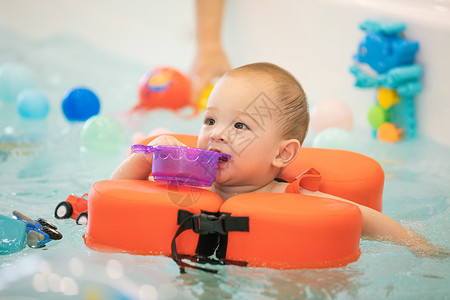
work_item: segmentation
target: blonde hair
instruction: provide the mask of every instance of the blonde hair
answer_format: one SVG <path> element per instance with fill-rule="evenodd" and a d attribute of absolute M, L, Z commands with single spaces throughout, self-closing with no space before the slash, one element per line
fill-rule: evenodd
<path fill-rule="evenodd" d="M 296 138 L 302 144 L 305 138 L 307 132 L 310 119 L 309 115 L 306 95 L 302 87 L 298 81 L 291 73 L 276 65 L 264 62 L 250 64 L 239 67 L 228 72 L 226 76 L 236 77 L 235 76 L 253 74 L 258 75 L 262 74 L 267 76 L 272 84 L 275 97 L 273 100 L 279 108 L 280 112 L 277 117 L 276 122 L 280 131 L 281 136 L 286 139 Z"/>

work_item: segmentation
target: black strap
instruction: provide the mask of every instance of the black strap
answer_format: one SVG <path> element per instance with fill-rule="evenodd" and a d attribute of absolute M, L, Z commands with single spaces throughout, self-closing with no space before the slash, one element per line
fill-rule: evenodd
<path fill-rule="evenodd" d="M 215 273 L 217 273 L 217 270 L 213 270 L 197 266 L 193 266 L 186 263 L 182 261 L 180 257 L 178 255 L 176 247 L 176 238 L 183 232 L 188 229 L 192 229 L 193 228 L 189 228 L 191 224 L 191 219 L 187 216 L 181 223 L 173 239 L 172 240 L 171 248 L 173 260 L 179 265 L 181 274 L 182 273 L 186 273 L 185 268 L 186 267 L 190 267 L 208 272 Z"/>
<path fill-rule="evenodd" d="M 184 210 L 178 210 L 177 223 L 179 226 L 172 241 L 171 249 L 172 253 L 172 257 L 176 263 L 180 266 L 180 272 L 185 274 L 185 267 L 189 267 L 213 273 L 217 273 L 217 271 L 187 264 L 181 260 L 177 252 L 176 245 L 176 239 L 180 234 L 186 230 L 192 229 L 196 233 L 200 234 L 198 246 L 195 253 L 204 258 L 214 253 L 214 251 L 218 243 L 223 246 L 218 250 L 218 258 L 225 258 L 226 251 L 227 237 L 228 232 L 233 231 L 240 231 L 249 232 L 249 217 L 233 217 L 229 214 L 225 213 L 218 214 L 203 212 L 199 214 L 194 214 Z"/>

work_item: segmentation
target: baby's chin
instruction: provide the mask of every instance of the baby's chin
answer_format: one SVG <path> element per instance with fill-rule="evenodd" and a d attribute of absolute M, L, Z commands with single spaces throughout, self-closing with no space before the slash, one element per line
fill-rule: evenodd
<path fill-rule="evenodd" d="M 218 170 L 217 173 L 215 181 L 215 183 L 220 184 L 225 184 L 226 182 L 225 174 L 222 173 L 225 173 L 220 170 Z"/>
<path fill-rule="evenodd" d="M 216 175 L 215 183 L 218 184 L 222 186 L 235 185 L 236 183 L 236 176 L 233 176 L 229 169 L 225 168 L 221 169 L 222 168 L 218 168 Z"/>

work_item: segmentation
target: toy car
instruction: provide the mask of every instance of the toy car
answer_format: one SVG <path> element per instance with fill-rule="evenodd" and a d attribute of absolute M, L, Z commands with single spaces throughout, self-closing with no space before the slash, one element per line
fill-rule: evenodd
<path fill-rule="evenodd" d="M 61 202 L 56 206 L 55 213 L 55 217 L 58 219 L 64 219 L 71 218 L 75 220 L 77 224 L 82 225 L 86 225 L 88 220 L 88 202 L 85 197 L 89 194 L 85 193 L 83 196 L 79 197 L 72 194 L 68 196 L 68 197 L 65 201 Z"/>
<path fill-rule="evenodd" d="M 22 221 L 26 224 L 27 244 L 29 247 L 36 248 L 40 248 L 45 246 L 45 244 L 52 240 L 58 240 L 62 238 L 62 234 L 57 231 L 57 227 L 52 224 L 41 218 L 34 220 L 28 217 L 17 211 L 13 211 L 12 214 L 13 214 L 12 218 Z"/>

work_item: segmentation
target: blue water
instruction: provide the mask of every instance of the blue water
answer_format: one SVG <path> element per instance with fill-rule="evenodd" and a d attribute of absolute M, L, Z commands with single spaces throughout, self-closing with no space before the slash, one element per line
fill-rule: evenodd
<path fill-rule="evenodd" d="M 56 220 L 53 216 L 55 206 L 72 193 L 80 196 L 88 191 L 94 182 L 108 177 L 127 152 L 133 132 L 140 131 L 146 133 L 157 127 L 164 127 L 174 132 L 196 134 L 201 119 L 182 119 L 167 111 L 156 111 L 142 117 L 127 118 L 122 114 L 136 103 L 138 78 L 151 66 L 142 66 L 122 58 L 106 53 L 75 37 L 60 36 L 45 40 L 30 40 L 0 28 L 0 64 L 7 61 L 18 61 L 27 65 L 36 76 L 37 87 L 46 93 L 51 103 L 50 116 L 44 121 L 23 121 L 17 114 L 13 105 L 2 102 L 0 109 L 0 214 L 11 215 L 11 210 L 18 210 L 33 218 L 42 217 L 57 225 L 64 238 L 50 243 L 43 249 L 26 248 L 20 252 L 0 257 L 0 299 L 60 299 L 63 295 L 70 299 L 346 299 L 447 299 L 450 294 L 450 258 L 416 257 L 403 247 L 381 242 L 361 240 L 362 255 L 359 260 L 343 268 L 316 270 L 298 270 L 288 271 L 230 266 L 217 266 L 218 275 L 192 270 L 182 276 L 170 258 L 98 253 L 85 247 L 81 237 L 86 229 L 71 220 Z M 372 139 L 369 132 L 356 128 L 353 133 L 359 146 L 359 151 L 379 161 L 386 172 L 383 212 L 430 239 L 435 244 L 450 248 L 449 210 L 450 190 L 450 149 L 433 142 L 425 136 L 395 144 L 384 144 Z M 68 89 L 79 85 L 88 86 L 98 94 L 102 102 L 101 114 L 113 116 L 122 121 L 127 138 L 121 151 L 116 154 L 100 155 L 83 150 L 80 138 L 82 124 L 66 122 L 59 107 L 64 93 Z"/>

